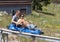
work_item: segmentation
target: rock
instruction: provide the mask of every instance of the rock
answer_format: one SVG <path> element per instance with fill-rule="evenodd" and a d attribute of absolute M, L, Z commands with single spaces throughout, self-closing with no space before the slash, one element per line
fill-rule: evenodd
<path fill-rule="evenodd" d="M 3 12 L 5 16 L 5 13 L 7 15 L 9 14 L 5 11 Z"/>
<path fill-rule="evenodd" d="M 0 17 L 4 15 L 0 13 Z"/>
<path fill-rule="evenodd" d="M 9 14 L 5 11 L 0 11 L 0 16 L 7 15 Z"/>

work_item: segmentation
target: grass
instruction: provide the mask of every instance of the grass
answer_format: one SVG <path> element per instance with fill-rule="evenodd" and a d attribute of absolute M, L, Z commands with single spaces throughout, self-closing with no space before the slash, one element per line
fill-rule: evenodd
<path fill-rule="evenodd" d="M 2 27 L 6 28 L 9 23 L 10 25 L 11 21 L 11 16 L 9 15 L 4 15 L 1 17 L 0 26 L 1 27 Z"/>
<path fill-rule="evenodd" d="M 23 37 L 17 37 L 17 39 L 21 42 L 29 42 L 27 41 L 32 42 L 32 38 L 28 38 L 21 36 Z M 49 42 L 47 41 L 38 39 L 35 41 L 40 42 Z"/>
<path fill-rule="evenodd" d="M 43 30 L 45 34 L 44 35 L 52 36 L 56 37 L 60 37 L 60 3 L 59 5 L 57 4 L 58 5 L 54 4 L 49 4 L 48 6 L 44 6 L 42 7 L 43 11 L 41 12 L 42 11 L 36 12 L 38 11 L 33 11 L 31 15 L 27 15 L 25 18 L 26 20 L 38 26 L 38 28 L 42 30 L 42 32 Z M 0 27 L 5 27 L 5 29 L 7 25 L 11 23 L 11 16 L 9 15 L 2 15 L 4 16 L 0 17 L 1 18 L 0 21 L 1 19 L 0 23 Z M 46 41 L 42 41 L 44 40 L 39 41 L 38 39 L 38 42 L 48 42 Z M 20 37 L 23 39 L 25 37 Z M 24 40 L 25 42 L 26 37 Z"/>
<path fill-rule="evenodd" d="M 60 34 L 60 3 L 59 5 L 57 4 L 58 5 L 54 4 L 49 4 L 48 6 L 44 6 L 42 7 L 43 9 L 42 13 L 41 11 L 39 12 L 34 11 L 33 10 L 32 15 L 28 16 L 26 16 L 27 20 L 35 24 L 36 25 L 46 33 L 43 35 L 47 35 L 56 37 L 60 37 L 60 36 L 56 35 L 59 34 Z"/>

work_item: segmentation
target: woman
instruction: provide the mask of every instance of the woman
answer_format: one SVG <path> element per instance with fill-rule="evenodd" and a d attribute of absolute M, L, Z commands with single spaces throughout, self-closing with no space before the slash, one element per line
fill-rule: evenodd
<path fill-rule="evenodd" d="M 24 15 L 21 15 L 19 19 L 16 23 L 18 25 L 23 25 L 21 26 L 26 27 L 30 29 L 34 29 L 35 27 L 35 25 L 31 24 L 27 21 L 24 19 Z"/>

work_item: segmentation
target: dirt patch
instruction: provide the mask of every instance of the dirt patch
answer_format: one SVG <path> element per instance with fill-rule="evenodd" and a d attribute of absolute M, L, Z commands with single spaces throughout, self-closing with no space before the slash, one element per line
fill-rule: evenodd
<path fill-rule="evenodd" d="M 9 38 L 9 42 L 21 42 L 16 39 L 18 37 L 15 35 L 9 35 L 8 38 Z"/>
<path fill-rule="evenodd" d="M 60 34 L 59 33 L 55 33 L 55 36 L 60 36 Z"/>

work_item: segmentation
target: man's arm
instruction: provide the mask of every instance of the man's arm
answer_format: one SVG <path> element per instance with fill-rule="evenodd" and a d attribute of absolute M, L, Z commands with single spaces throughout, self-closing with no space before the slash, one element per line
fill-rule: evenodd
<path fill-rule="evenodd" d="M 16 25 L 21 24 L 17 21 L 16 23 L 12 18 L 12 22 L 16 24 Z"/>
<path fill-rule="evenodd" d="M 18 22 L 15 22 L 12 18 L 12 22 L 16 24 Z"/>

